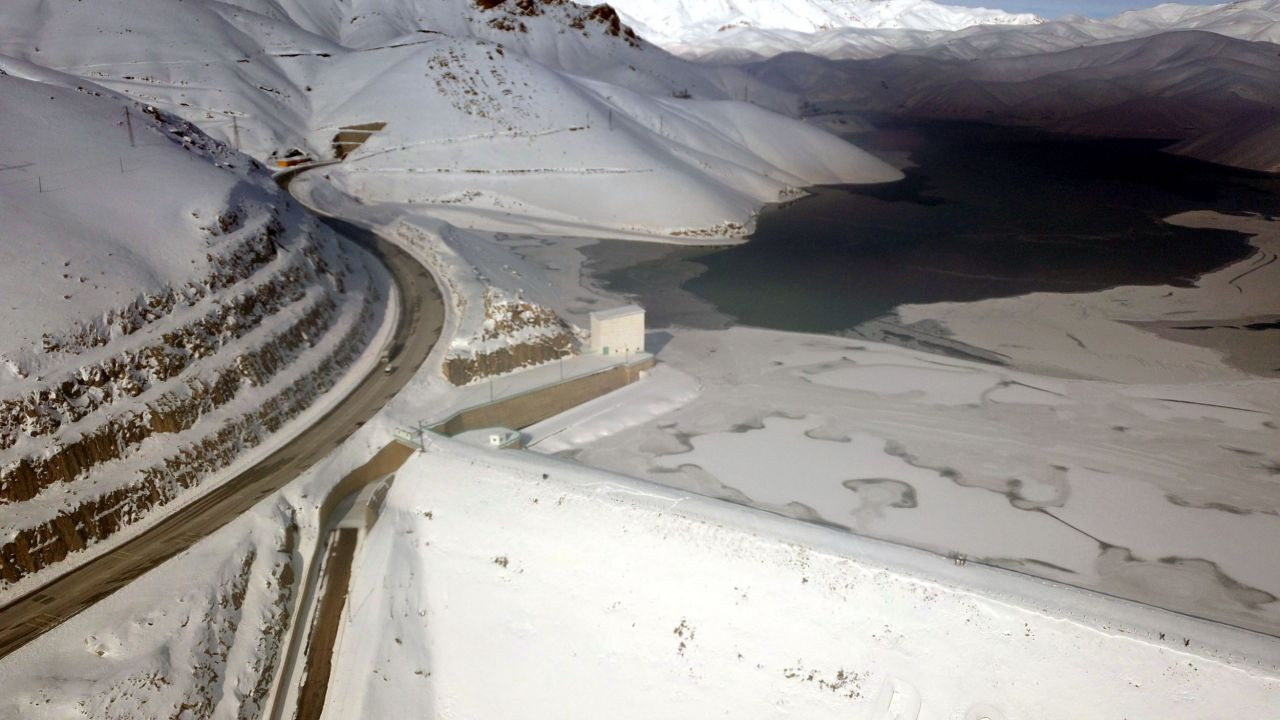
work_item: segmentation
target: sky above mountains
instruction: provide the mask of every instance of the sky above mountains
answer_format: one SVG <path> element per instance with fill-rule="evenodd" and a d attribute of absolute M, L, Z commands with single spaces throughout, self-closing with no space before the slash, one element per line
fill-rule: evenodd
<path fill-rule="evenodd" d="M 945 0 L 949 4 L 976 7 L 994 7 L 1011 12 L 1030 12 L 1051 19 L 1071 14 L 1077 14 L 1095 17 L 1107 17 L 1129 10 L 1142 9 L 1158 3 L 1140 0 Z M 1219 4 L 1225 0 L 1175 0 L 1181 4 L 1204 5 Z"/>

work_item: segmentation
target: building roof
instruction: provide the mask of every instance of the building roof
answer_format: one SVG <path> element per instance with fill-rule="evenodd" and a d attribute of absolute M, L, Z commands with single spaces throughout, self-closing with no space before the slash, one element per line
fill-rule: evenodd
<path fill-rule="evenodd" d="M 593 320 L 607 320 L 627 317 L 638 314 L 644 314 L 645 309 L 637 305 L 627 305 L 611 309 L 591 312 L 589 317 Z"/>

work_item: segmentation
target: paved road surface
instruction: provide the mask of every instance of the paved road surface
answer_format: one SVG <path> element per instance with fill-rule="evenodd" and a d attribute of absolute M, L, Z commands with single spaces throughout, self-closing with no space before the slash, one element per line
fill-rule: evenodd
<path fill-rule="evenodd" d="M 178 510 L 146 533 L 0 609 L 0 657 L 6 656 L 228 523 L 327 455 L 384 406 L 385 402 L 403 387 L 430 353 L 442 330 L 445 314 L 441 295 L 429 273 L 408 254 L 369 232 L 341 222 L 330 222 L 336 229 L 380 258 L 392 274 L 400 291 L 401 309 L 392 344 L 394 371 L 386 375 L 379 366 L 349 395 L 308 430 L 257 464 L 198 500 Z"/>

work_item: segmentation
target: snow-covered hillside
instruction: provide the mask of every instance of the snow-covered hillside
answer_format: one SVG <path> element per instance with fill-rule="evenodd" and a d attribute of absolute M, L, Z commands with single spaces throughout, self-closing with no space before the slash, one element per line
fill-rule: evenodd
<path fill-rule="evenodd" d="M 1133 34 L 1154 34 L 1167 31 L 1199 29 L 1242 39 L 1274 42 L 1280 40 L 1280 0 L 1241 0 L 1213 5 L 1191 5 L 1167 3 L 1148 8 L 1126 12 L 1106 20 L 1098 21 L 1096 25 L 1114 27 Z M 1085 20 L 1073 18 L 1073 22 L 1083 27 L 1094 25 Z"/>
<path fill-rule="evenodd" d="M 457 225 L 510 228 L 512 216 L 526 216 L 521 225 L 568 233 L 721 238 L 743 235 L 758 208 L 814 183 L 894 181 L 899 173 L 858 149 L 770 110 L 796 110 L 796 98 L 754 81 L 741 71 L 705 67 L 680 60 L 638 38 L 607 6 L 587 8 L 561 0 L 383 0 L 351 6 L 338 1 L 242 0 L 234 4 L 197 0 L 107 0 L 89 5 L 20 0 L 0 6 L 0 23 L 9 31 L 0 42 L 0 53 L 77 74 L 182 116 L 262 160 L 296 145 L 315 157 L 331 157 L 342 129 L 372 123 L 382 128 L 330 173 L 335 183 L 366 200 L 410 203 L 435 210 Z"/>
<path fill-rule="evenodd" d="M 694 33 L 673 37 L 663 43 L 668 50 L 685 57 L 728 63 L 745 63 L 791 52 L 802 52 L 835 59 L 866 59 L 901 53 L 960 59 L 1008 57 L 1057 51 L 1138 38 L 1176 30 L 1203 30 L 1242 40 L 1280 42 L 1280 0 L 1246 0 L 1218 5 L 1190 5 L 1164 4 L 1103 19 L 1069 16 L 1050 21 L 1028 24 L 972 23 L 970 27 L 952 28 L 915 24 L 858 26 L 809 29 L 781 22 L 770 25 L 725 27 L 724 31 L 709 35 Z"/>
<path fill-rule="evenodd" d="M 1053 53 L 962 61 L 903 55 L 864 61 L 832 61 L 806 55 L 783 55 L 753 68 L 758 77 L 816 100 L 839 100 L 859 109 L 926 118 L 971 120 L 1034 126 L 1078 134 L 1181 140 L 1171 151 L 1214 162 L 1269 172 L 1280 171 L 1275 141 L 1280 125 L 1280 44 L 1238 40 L 1202 30 L 1170 33 Z"/>
<path fill-rule="evenodd" d="M 872 29 L 902 29 L 932 31 L 951 31 L 977 25 L 1021 25 L 1041 22 L 1040 18 L 1030 14 L 1018 14 L 989 9 L 946 5 L 926 0 L 619 0 L 613 4 L 627 21 L 645 38 L 661 45 L 696 43 L 714 38 L 719 34 L 743 28 L 814 33 L 849 28 Z"/>
<path fill-rule="evenodd" d="M 257 163 L 226 148 L 177 117 L 128 100 L 89 82 L 0 57 L 0 156 L 5 160 L 0 175 L 0 285 L 4 290 L 0 364 L 0 598 L 74 554 L 159 516 L 164 508 L 201 491 L 204 482 L 265 442 L 334 386 L 364 349 L 384 310 L 363 256 L 351 255 L 282 196 Z"/>
<path fill-rule="evenodd" d="M 1112 18 L 1098 20 L 1075 16 L 1012 32 L 1010 28 L 973 28 L 936 39 L 925 53 L 933 56 L 961 59 L 1015 56 L 1049 52 L 1147 37 L 1167 32 L 1198 30 L 1246 41 L 1280 42 L 1280 0 L 1246 0 L 1218 5 L 1189 5 L 1167 4 L 1124 13 Z"/>
<path fill-rule="evenodd" d="M 326 718 L 397 718 L 410 706 L 431 717 L 522 718 L 604 717 L 625 719 L 731 717 L 899 720 L 913 718 L 1069 720 L 1110 717 L 1177 719 L 1265 716 L 1280 694 L 1269 641 L 1236 631 L 993 571 L 771 516 L 577 465 L 472 449 L 444 441 L 410 459 L 393 484 L 355 572 L 327 702 Z M 802 482 L 801 461 L 787 469 Z M 885 505 L 898 495 L 884 487 Z"/>

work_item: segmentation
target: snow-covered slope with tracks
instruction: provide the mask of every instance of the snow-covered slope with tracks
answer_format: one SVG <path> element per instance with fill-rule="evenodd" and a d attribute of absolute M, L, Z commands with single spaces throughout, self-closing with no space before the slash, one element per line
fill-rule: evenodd
<path fill-rule="evenodd" d="M 332 157 L 334 137 L 345 127 L 375 122 L 386 126 L 332 173 L 335 181 L 367 200 L 412 203 L 431 207 L 459 225 L 510 228 L 509 213 L 528 215 L 525 227 L 598 235 L 735 238 L 746 231 L 757 208 L 818 183 L 890 181 L 900 174 L 854 147 L 773 111 L 795 112 L 798 101 L 735 70 L 704 67 L 676 58 L 638 38 L 608 6 L 588 8 L 560 0 L 385 0 L 350 5 L 331 0 L 305 4 L 291 0 L 241 0 L 234 5 L 200 0 L 107 0 L 88 6 L 18 0 L 0 8 L 0 24 L 11 30 L 0 43 L 0 54 L 71 72 L 199 123 L 202 128 L 262 160 L 296 145 L 315 157 Z"/>

